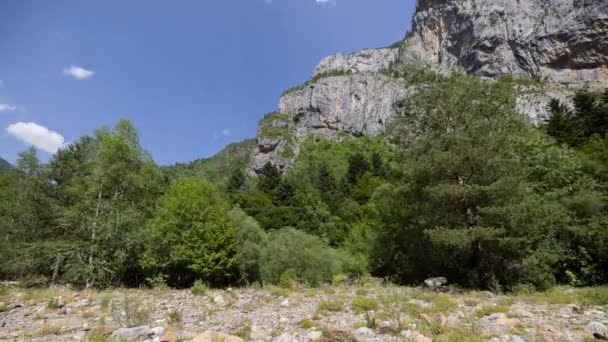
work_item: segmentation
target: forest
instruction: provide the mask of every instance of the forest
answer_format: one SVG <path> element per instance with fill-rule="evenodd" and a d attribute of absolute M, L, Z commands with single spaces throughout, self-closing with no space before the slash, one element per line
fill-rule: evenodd
<path fill-rule="evenodd" d="M 33 147 L 21 153 L 14 168 L 3 166 L 0 176 L 0 280 L 18 280 L 27 286 L 59 284 L 98 288 L 167 285 L 183 289 L 198 281 L 216 287 L 252 284 L 288 284 L 296 282 L 315 286 L 370 274 L 400 284 L 419 284 L 429 277 L 444 276 L 459 287 L 497 291 L 542 290 L 562 283 L 580 287 L 608 283 L 608 92 L 580 91 L 567 103 L 554 100 L 549 104 L 552 115 L 536 127 L 517 110 L 513 79 L 505 78 L 492 83 L 472 76 L 458 75 L 439 76 L 399 103 L 400 116 L 381 137 L 347 137 L 335 142 L 315 136 L 304 142 L 293 169 L 283 175 L 269 163 L 257 177 L 248 173 L 247 163 L 253 140 L 232 146 L 236 155 L 172 166 L 159 166 L 141 146 L 133 123 L 122 119 L 113 127 L 103 127 L 60 150 L 46 163 L 41 163 Z"/>

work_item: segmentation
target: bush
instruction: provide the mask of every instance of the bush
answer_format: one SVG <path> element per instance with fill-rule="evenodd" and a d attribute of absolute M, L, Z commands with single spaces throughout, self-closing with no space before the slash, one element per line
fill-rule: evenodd
<path fill-rule="evenodd" d="M 343 310 L 344 303 L 342 301 L 338 300 L 333 300 L 331 301 L 321 301 L 318 305 L 317 310 L 322 312 L 323 311 L 338 312 Z"/>
<path fill-rule="evenodd" d="M 363 297 L 356 297 L 354 298 L 353 298 L 351 303 L 351 307 L 355 312 L 359 313 L 367 311 L 375 310 L 378 306 L 378 302 L 377 300 L 373 298 Z"/>
<path fill-rule="evenodd" d="M 202 179 L 186 178 L 177 181 L 160 200 L 160 204 L 148 226 L 149 246 L 143 262 L 145 266 L 169 275 L 168 284 L 182 286 L 196 279 L 201 279 L 210 283 L 225 284 L 236 278 L 237 262 L 236 225 L 227 214 L 230 209 L 228 202 L 212 184 Z"/>
<path fill-rule="evenodd" d="M 268 283 L 279 283 L 281 275 L 288 273 L 300 281 L 314 286 L 330 282 L 334 276 L 350 268 L 351 258 L 343 252 L 333 249 L 327 245 L 319 238 L 291 228 L 287 228 L 271 233 L 267 244 L 262 250 L 260 263 L 261 279 Z"/>
<path fill-rule="evenodd" d="M 193 294 L 198 296 L 202 296 L 206 295 L 209 289 L 207 285 L 201 280 L 196 280 L 191 288 L 192 295 Z"/>
<path fill-rule="evenodd" d="M 119 302 L 115 301 L 112 302 L 111 311 L 112 318 L 121 326 L 130 327 L 142 326 L 150 323 L 151 310 L 146 304 L 145 306 L 141 299 L 137 297 L 128 295 L 124 295 L 122 301 Z"/>

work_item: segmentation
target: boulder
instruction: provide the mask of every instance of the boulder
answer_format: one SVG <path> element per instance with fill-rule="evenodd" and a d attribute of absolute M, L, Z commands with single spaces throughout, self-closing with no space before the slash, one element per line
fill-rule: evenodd
<path fill-rule="evenodd" d="M 591 322 L 585 327 L 585 331 L 592 335 L 597 339 L 601 338 L 606 339 L 608 339 L 608 327 L 607 327 L 603 324 L 599 322 Z"/>
<path fill-rule="evenodd" d="M 148 326 L 138 326 L 140 327 L 126 328 L 121 328 L 114 331 L 111 336 L 113 340 L 117 341 L 124 340 L 144 340 L 150 338 L 154 336 L 154 331 Z"/>
<path fill-rule="evenodd" d="M 429 278 L 424 281 L 424 282 L 427 287 L 434 288 L 440 287 L 446 285 L 447 285 L 448 281 L 447 278 L 443 277 L 438 277 L 434 278 Z"/>

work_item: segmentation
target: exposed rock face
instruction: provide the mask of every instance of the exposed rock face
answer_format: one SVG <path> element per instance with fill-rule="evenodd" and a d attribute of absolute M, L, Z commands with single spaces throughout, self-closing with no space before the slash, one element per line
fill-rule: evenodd
<path fill-rule="evenodd" d="M 252 173 L 259 172 L 266 162 L 271 162 L 283 171 L 290 168 L 303 140 L 313 134 L 336 140 L 344 136 L 378 135 L 396 115 L 395 103 L 412 92 L 403 81 L 385 76 L 381 71 L 395 65 L 417 62 L 432 63 L 437 70 L 460 70 L 486 77 L 495 77 L 507 74 L 527 76 L 544 81 L 546 86 L 522 93 L 517 101 L 518 109 L 536 123 L 548 115 L 547 104 L 552 97 L 567 101 L 576 88 L 583 86 L 594 88 L 608 87 L 608 0 L 418 0 L 417 9 L 412 25 L 412 33 L 400 48 L 368 49 L 346 55 L 340 54 L 324 58 L 314 71 L 313 77 L 316 81 L 299 90 L 284 95 L 280 101 L 280 111 L 286 116 L 279 122 L 261 122 L 258 134 L 258 142 L 251 165 Z M 347 73 L 348 75 L 324 77 L 332 73 Z"/>
<path fill-rule="evenodd" d="M 352 72 L 353 73 L 379 71 L 388 68 L 392 63 L 396 61 L 399 55 L 399 50 L 395 48 L 386 48 L 382 49 L 366 49 L 350 54 L 339 54 L 330 56 L 323 59 L 313 72 L 313 77 L 334 71 Z"/>
<path fill-rule="evenodd" d="M 410 48 L 402 50 L 401 60 L 415 57 L 441 64 L 460 66 L 468 72 L 491 77 L 504 74 L 522 74 L 549 81 L 562 83 L 591 82 L 608 83 L 608 1 L 600 0 L 419 0 L 414 18 Z"/>
<path fill-rule="evenodd" d="M 344 76 L 325 77 L 304 88 L 285 95 L 280 100 L 280 111 L 284 116 L 279 120 L 262 120 L 258 133 L 258 142 L 251 166 L 252 172 L 257 173 L 269 161 L 282 171 L 289 169 L 293 164 L 293 155 L 299 154 L 299 144 L 312 134 L 332 139 L 338 139 L 343 136 L 377 135 L 383 132 L 387 124 L 396 114 L 396 101 L 406 96 L 408 92 L 406 85 L 402 80 L 391 78 L 375 72 L 365 72 Z M 271 136 L 265 132 L 268 128 L 272 128 Z"/>
<path fill-rule="evenodd" d="M 402 80 L 390 78 L 379 73 L 358 73 L 351 76 L 341 76 L 324 78 L 305 88 L 284 96 L 280 100 L 280 111 L 289 115 L 296 124 L 296 130 L 319 134 L 333 139 L 343 132 L 354 136 L 369 135 L 376 135 L 384 131 L 385 125 L 396 113 L 395 102 L 407 95 L 407 89 L 405 84 Z"/>

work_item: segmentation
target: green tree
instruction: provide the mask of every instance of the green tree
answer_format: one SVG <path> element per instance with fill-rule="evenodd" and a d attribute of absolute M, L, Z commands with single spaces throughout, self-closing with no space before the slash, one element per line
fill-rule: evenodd
<path fill-rule="evenodd" d="M 246 180 L 245 175 L 241 169 L 235 169 L 228 180 L 226 187 L 228 192 L 231 193 L 235 193 L 244 190 L 245 182 Z"/>
<path fill-rule="evenodd" d="M 349 157 L 348 162 L 348 170 L 346 176 L 346 178 L 350 184 L 356 184 L 360 177 L 370 170 L 370 165 L 365 156 L 360 153 L 355 153 Z"/>
<path fill-rule="evenodd" d="M 148 225 L 146 234 L 148 238 L 147 250 L 143 263 L 149 268 L 167 276 L 170 284 L 179 286 L 190 285 L 196 278 L 212 284 L 227 284 L 237 279 L 237 226 L 228 214 L 230 207 L 227 201 L 217 189 L 206 180 L 187 178 L 176 181 L 161 199 L 154 216 Z"/>
<path fill-rule="evenodd" d="M 258 184 L 258 188 L 263 192 L 270 193 L 276 189 L 280 184 L 281 179 L 281 175 L 277 168 L 269 162 L 264 165 L 259 176 Z"/>

